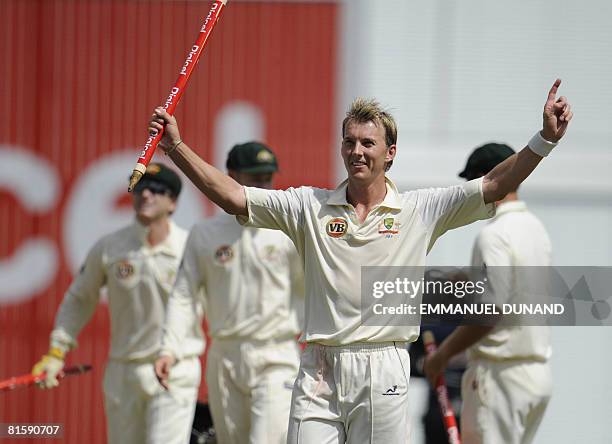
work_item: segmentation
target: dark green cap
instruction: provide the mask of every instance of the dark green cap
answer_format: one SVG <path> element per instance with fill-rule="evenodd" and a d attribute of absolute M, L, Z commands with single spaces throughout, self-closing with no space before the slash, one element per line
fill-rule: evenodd
<path fill-rule="evenodd" d="M 140 183 L 145 184 L 148 182 L 157 182 L 166 185 L 175 198 L 179 196 L 182 186 L 182 182 L 176 171 L 161 163 L 150 163 L 147 167 L 145 173 L 139 182 L 136 186 L 137 188 Z"/>
<path fill-rule="evenodd" d="M 233 147 L 229 153 L 226 164 L 227 169 L 230 170 L 254 174 L 267 173 L 273 173 L 278 171 L 278 165 L 276 157 L 272 150 L 265 145 L 259 142 L 252 141 L 242 144 L 238 144 Z"/>
<path fill-rule="evenodd" d="M 513 149 L 506 144 L 488 143 L 477 148 L 472 152 L 463 171 L 459 173 L 459 176 L 468 180 L 472 180 L 488 173 L 498 164 L 515 153 Z"/>

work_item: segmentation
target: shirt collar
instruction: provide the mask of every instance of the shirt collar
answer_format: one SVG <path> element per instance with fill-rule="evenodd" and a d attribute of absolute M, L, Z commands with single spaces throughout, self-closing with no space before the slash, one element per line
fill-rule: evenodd
<path fill-rule="evenodd" d="M 400 196 L 396 186 L 388 177 L 385 177 L 386 187 L 387 191 L 384 199 L 378 206 L 401 210 L 402 206 Z M 348 179 L 346 179 L 333 191 L 331 193 L 327 200 L 328 205 L 350 206 L 346 198 L 348 183 Z"/>
<path fill-rule="evenodd" d="M 136 219 L 133 225 L 136 234 L 140 242 L 152 250 L 166 254 L 170 256 L 178 256 L 178 253 L 174 245 L 175 244 L 174 240 L 177 226 L 172 220 L 169 220 L 169 231 L 168 235 L 164 241 L 153 247 L 148 244 L 147 237 L 149 231 L 149 227 L 145 226 Z"/>
<path fill-rule="evenodd" d="M 498 217 L 506 213 L 512 212 L 527 211 L 527 207 L 525 202 L 517 200 L 518 201 L 511 201 L 502 203 L 496 206 L 496 212 L 495 217 Z"/>

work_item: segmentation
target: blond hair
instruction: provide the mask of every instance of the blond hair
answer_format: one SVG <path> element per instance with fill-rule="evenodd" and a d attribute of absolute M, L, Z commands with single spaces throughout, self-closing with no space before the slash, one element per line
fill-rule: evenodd
<path fill-rule="evenodd" d="M 342 123 L 342 134 L 344 138 L 346 127 L 349 122 L 364 123 L 372 121 L 377 126 L 381 124 L 385 132 L 385 142 L 388 147 L 397 143 L 397 125 L 393 116 L 380 105 L 380 103 L 373 99 L 364 98 L 360 97 L 355 99 L 350 106 Z M 385 167 L 385 171 L 388 171 L 394 160 L 390 160 Z"/>

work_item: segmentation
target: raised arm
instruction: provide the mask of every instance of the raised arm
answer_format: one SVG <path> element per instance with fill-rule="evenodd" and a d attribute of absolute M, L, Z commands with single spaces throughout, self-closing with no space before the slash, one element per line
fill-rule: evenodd
<path fill-rule="evenodd" d="M 483 178 L 483 191 L 485 203 L 490 203 L 500 200 L 510 192 L 515 191 L 522 182 L 527 178 L 540 162 L 554 147 L 564 135 L 573 116 L 570 104 L 563 95 L 556 100 L 556 94 L 562 80 L 557 79 L 549 91 L 543 112 L 543 129 L 532 138 L 526 147 L 499 164 Z"/>
<path fill-rule="evenodd" d="M 150 134 L 154 134 L 163 129 L 164 133 L 159 145 L 194 184 L 212 201 L 229 214 L 238 215 L 248 215 L 245 193 L 242 186 L 230 177 L 206 162 L 201 158 L 182 141 L 176 119 L 164 109 L 158 106 L 153 114 L 148 127 Z"/>

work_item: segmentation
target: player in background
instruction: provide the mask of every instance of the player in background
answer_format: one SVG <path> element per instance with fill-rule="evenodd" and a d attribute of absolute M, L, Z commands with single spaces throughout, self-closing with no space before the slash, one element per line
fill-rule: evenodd
<path fill-rule="evenodd" d="M 459 327 L 440 344 L 437 351 L 425 360 L 425 372 L 431 383 L 447 367 L 450 358 L 468 349 L 468 366 L 462 380 L 462 398 L 461 427 L 462 439 L 465 444 L 490 443 L 508 443 L 527 444 L 532 442 L 552 393 L 552 376 L 549 361 L 551 350 L 549 326 L 500 325 L 496 326 L 464 325 Z M 507 267 L 488 273 L 490 283 L 495 291 L 508 298 L 521 293 L 528 294 L 530 283 L 526 281 L 527 274 L 514 267 L 542 267 L 551 265 L 551 243 L 546 230 L 542 224 L 527 208 L 514 189 L 497 202 L 497 213 L 480 232 L 474 244 L 471 265 L 478 268 Z M 466 167 L 459 175 L 468 181 L 485 175 L 506 159 L 514 155 L 514 150 L 505 144 L 489 143 L 474 150 L 468 159 Z"/>
<path fill-rule="evenodd" d="M 360 275 L 363 265 L 423 267 L 426 254 L 438 238 L 449 230 L 493 215 L 493 203 L 517 188 L 564 135 L 573 114 L 565 97 L 556 98 L 558 79 L 549 92 L 544 109 L 543 129 L 534 136 L 523 150 L 507 159 L 482 178 L 452 187 L 399 192 L 385 174 L 392 164 L 397 150 L 397 128 L 394 118 L 374 101 L 359 99 L 352 104 L 343 122 L 341 152 L 348 177 L 336 190 L 303 187 L 282 191 L 245 187 L 204 161 L 181 140 L 176 119 L 160 107 L 156 109 L 147 129 L 154 135 L 164 128 L 163 146 L 170 147 L 166 152 L 204 194 L 227 212 L 238 216 L 240 222 L 249 226 L 277 229 L 286 233 L 295 244 L 305 266 L 305 330 L 302 338 L 308 343 L 302 355 L 299 374 L 293 389 L 288 443 L 406 443 L 409 439 L 408 395 L 409 363 L 407 343 L 415 341 L 419 334 L 419 326 L 385 325 L 364 325 L 362 321 Z"/>
<path fill-rule="evenodd" d="M 425 444 L 433 444 L 446 443 L 448 439 L 448 434 L 445 426 L 438 399 L 438 394 L 435 386 L 429 385 L 426 406 L 422 420 Z M 466 365 L 466 354 L 462 353 L 455 356 L 449 363 L 444 372 L 444 378 L 446 383 L 447 395 L 455 415 L 456 421 L 460 420 L 459 414 L 461 409 L 461 381 Z M 448 315 L 436 315 L 421 317 L 421 330 L 431 332 L 438 343 L 453 332 L 462 316 Z M 423 340 L 423 334 L 417 340 L 410 344 L 409 350 L 411 367 L 411 376 L 425 378 L 423 371 L 426 352 Z M 445 269 L 429 268 L 425 273 L 425 282 L 432 282 L 445 283 L 463 279 L 458 268 L 449 270 L 446 266 Z M 431 305 L 451 305 L 462 302 L 460 298 L 451 297 L 433 287 L 425 287 L 423 294 L 423 301 Z"/>
<path fill-rule="evenodd" d="M 299 351 L 296 340 L 300 330 L 298 318 L 303 310 L 303 278 L 302 265 L 292 242 L 286 235 L 276 230 L 245 228 L 225 212 L 198 224 L 191 230 L 175 287 L 170 297 L 160 355 L 156 363 L 156 373 L 164 387 L 183 357 L 180 352 L 193 312 L 202 301 L 212 341 L 207 357 L 206 376 L 209 404 L 218 441 L 225 444 L 256 443 L 282 444 L 286 442 L 291 393 L 299 365 Z M 250 142 L 234 146 L 227 158 L 228 175 L 244 186 L 272 189 L 273 175 L 278 171 L 277 159 L 269 147 L 257 142 Z"/>
<path fill-rule="evenodd" d="M 42 386 L 49 389 L 58 385 L 57 375 L 63 367 L 66 353 L 77 345 L 77 337 L 96 309 L 102 288 L 106 286 L 111 324 L 111 348 L 103 382 L 108 442 L 115 444 L 188 443 L 190 434 L 201 371 L 197 356 L 203 351 L 203 338 L 198 328 L 189 329 L 182 345 L 183 359 L 174 373 L 170 383 L 175 389 L 171 394 L 160 387 L 154 374 L 154 363 L 160 350 L 162 326 L 169 294 L 173 287 L 178 267 L 185 247 L 187 232 L 172 222 L 171 215 L 175 210 L 182 184 L 180 178 L 173 170 L 162 164 L 151 163 L 133 193 L 134 222 L 128 226 L 101 238 L 89 252 L 83 267 L 67 291 L 57 313 L 53 330 L 50 336 L 50 350 L 33 368 L 33 374 L 47 373 Z"/>

